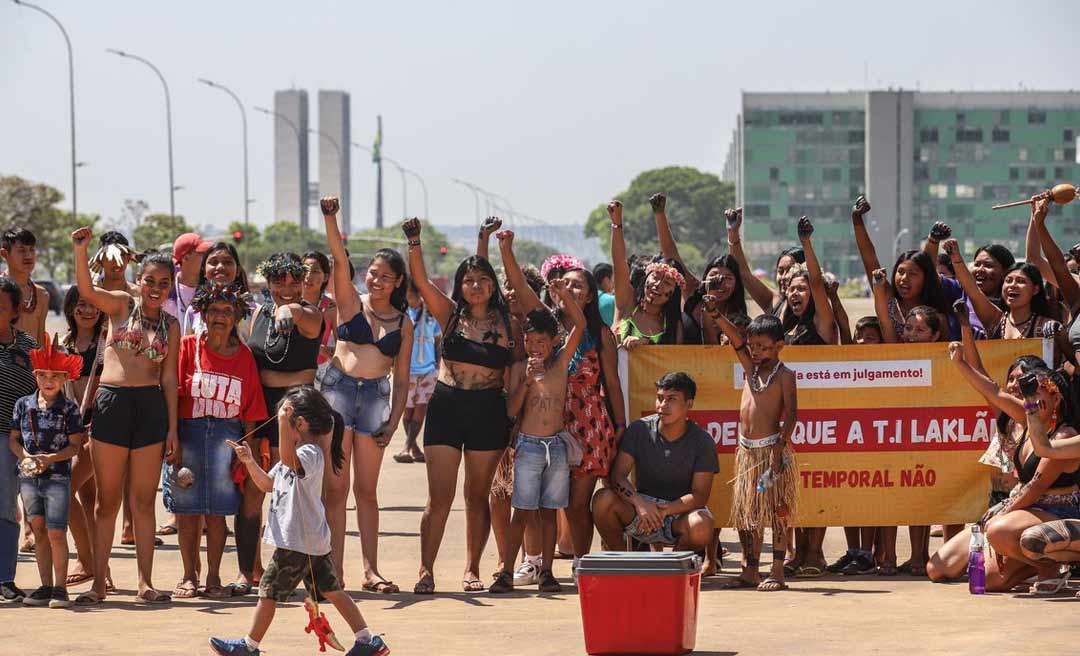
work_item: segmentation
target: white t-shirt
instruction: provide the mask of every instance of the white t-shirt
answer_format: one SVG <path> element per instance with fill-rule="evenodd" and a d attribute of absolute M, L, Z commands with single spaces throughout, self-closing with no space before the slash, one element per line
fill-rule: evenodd
<path fill-rule="evenodd" d="M 273 546 L 315 556 L 327 555 L 331 549 L 330 532 L 321 498 L 323 487 L 324 457 L 321 448 L 312 444 L 303 444 L 295 450 L 304 475 L 300 475 L 282 462 L 278 462 L 268 473 L 274 480 L 264 542 Z"/>
<path fill-rule="evenodd" d="M 173 292 L 166 301 L 163 306 L 164 310 L 178 319 L 182 320 L 194 297 L 197 288 L 177 281 Z"/>

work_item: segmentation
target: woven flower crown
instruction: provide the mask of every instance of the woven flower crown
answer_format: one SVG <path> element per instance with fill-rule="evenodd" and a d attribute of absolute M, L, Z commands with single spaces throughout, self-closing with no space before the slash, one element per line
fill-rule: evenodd
<path fill-rule="evenodd" d="M 234 307 L 240 317 L 245 317 L 250 313 L 251 296 L 239 282 L 228 285 L 224 285 L 204 282 L 197 290 L 190 306 L 201 313 L 205 313 L 208 307 L 215 303 L 223 302 L 228 303 Z"/>
<path fill-rule="evenodd" d="M 655 273 L 664 278 L 669 278 L 674 282 L 676 286 L 681 287 L 684 283 L 684 278 L 680 272 L 672 266 L 662 262 L 653 262 L 646 266 L 646 276 Z"/>
<path fill-rule="evenodd" d="M 277 280 L 283 278 L 286 274 L 290 274 L 295 278 L 302 278 L 307 272 L 307 267 L 302 263 L 285 257 L 277 256 L 272 256 L 257 266 L 256 273 L 262 276 L 268 280 Z"/>
<path fill-rule="evenodd" d="M 560 271 L 564 272 L 574 270 L 584 270 L 586 265 L 578 258 L 572 255 L 566 254 L 553 254 L 544 261 L 541 267 L 541 276 L 545 281 L 549 280 L 549 274 L 554 271 Z"/>
<path fill-rule="evenodd" d="M 48 371 L 67 372 L 69 380 L 76 380 L 80 377 L 83 364 L 83 356 L 66 353 L 58 348 L 59 340 L 54 336 L 52 340 L 46 332 L 44 336 L 44 347 L 30 351 L 31 366 L 34 371 Z"/>

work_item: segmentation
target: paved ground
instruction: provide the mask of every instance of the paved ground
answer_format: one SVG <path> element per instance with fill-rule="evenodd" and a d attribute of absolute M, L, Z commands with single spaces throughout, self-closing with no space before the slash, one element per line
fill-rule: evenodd
<path fill-rule="evenodd" d="M 701 597 L 697 638 L 698 654 L 977 653 L 1075 653 L 1078 600 L 1069 595 L 1047 600 L 1011 593 L 969 597 L 966 585 L 936 585 L 923 580 L 869 577 L 795 580 L 789 592 L 718 591 L 719 579 L 706 579 Z M 395 654 L 572 654 L 585 652 L 579 607 L 566 560 L 557 564 L 556 573 L 568 587 L 563 595 L 541 597 L 531 592 L 502 597 L 460 592 L 464 518 L 459 496 L 450 520 L 436 573 L 440 593 L 434 596 L 353 594 L 375 631 L 384 633 Z M 197 599 L 151 608 L 133 603 L 135 576 L 133 548 L 116 547 L 112 567 L 120 591 L 105 604 L 88 610 L 66 611 L 0 605 L 0 653 L 57 656 L 63 654 L 207 654 L 206 640 L 209 635 L 244 635 L 250 618 L 255 597 L 218 601 Z M 410 591 L 415 578 L 419 547 L 418 526 L 426 492 L 423 466 L 397 464 L 387 459 L 380 485 L 382 516 L 381 551 L 383 572 Z M 307 619 L 300 603 L 283 605 L 263 645 L 271 655 L 316 653 L 315 641 L 302 631 Z M 155 583 L 168 590 L 178 579 L 181 564 L 174 537 L 167 537 L 155 560 Z M 354 530 L 347 541 L 347 576 L 353 586 L 359 581 L 358 540 Z M 30 590 L 37 584 L 33 559 L 22 556 L 17 583 Z M 844 548 L 842 531 L 832 529 L 825 545 L 832 559 Z M 489 541 L 482 571 L 485 575 L 495 567 L 494 543 Z M 344 622 L 331 608 L 327 614 L 340 635 L 348 635 Z M 234 571 L 235 558 L 231 544 L 225 556 L 225 573 Z M 732 530 L 722 533 L 728 549 L 737 549 Z M 900 556 L 906 558 L 907 548 L 901 530 Z M 735 559 L 730 558 L 725 573 L 734 573 Z M 848 308 L 854 321 L 861 309 Z"/>

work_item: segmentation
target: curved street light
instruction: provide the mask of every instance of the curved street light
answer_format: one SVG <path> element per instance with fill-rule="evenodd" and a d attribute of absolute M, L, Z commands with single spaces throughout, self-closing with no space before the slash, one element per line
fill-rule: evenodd
<path fill-rule="evenodd" d="M 403 210 L 403 218 L 407 220 L 408 219 L 407 202 L 407 185 L 406 170 L 399 163 L 383 154 L 382 158 L 396 168 L 400 174 L 403 186 L 402 192 Z"/>
<path fill-rule="evenodd" d="M 451 178 L 451 181 L 467 188 L 474 194 L 475 216 L 477 222 L 477 226 L 481 225 L 480 207 L 479 192 L 480 188 L 473 184 L 463 180 L 455 178 Z"/>
<path fill-rule="evenodd" d="M 70 129 L 71 148 L 72 208 L 72 216 L 78 221 L 77 206 L 77 189 L 76 170 L 83 163 L 77 162 L 76 151 L 76 139 L 75 116 L 73 55 L 72 45 L 67 32 L 62 23 L 51 13 L 39 6 L 20 0 L 13 0 L 15 4 L 37 11 L 50 19 L 60 30 L 64 38 L 68 53 L 69 85 Z"/>
<path fill-rule="evenodd" d="M 428 200 L 428 190 L 424 178 L 416 172 L 409 169 L 405 169 L 406 173 L 411 175 L 417 179 L 420 183 L 422 190 L 424 201 L 424 220 L 430 220 Z"/>
<path fill-rule="evenodd" d="M 105 49 L 108 53 L 140 62 L 152 69 L 162 83 L 165 94 L 167 131 L 170 207 L 170 216 L 175 220 L 175 210 L 174 193 L 176 189 L 174 181 L 172 128 L 171 123 L 171 103 L 169 89 L 166 81 L 160 70 L 149 61 L 139 56 L 115 49 Z"/>
<path fill-rule="evenodd" d="M 220 90 L 228 94 L 236 103 L 240 111 L 242 120 L 243 140 L 243 187 L 244 201 L 243 205 L 244 219 L 244 223 L 249 223 L 249 206 L 251 202 L 249 195 L 248 172 L 248 135 L 246 115 L 245 109 L 240 99 L 235 92 L 225 86 L 204 78 L 198 78 L 198 82 Z"/>

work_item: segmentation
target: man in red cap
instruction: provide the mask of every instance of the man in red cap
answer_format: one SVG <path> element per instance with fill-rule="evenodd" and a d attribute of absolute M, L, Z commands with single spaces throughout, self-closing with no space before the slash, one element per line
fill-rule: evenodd
<path fill-rule="evenodd" d="M 204 240 L 196 233 L 184 233 L 177 237 L 173 244 L 173 259 L 176 266 L 176 284 L 173 289 L 163 308 L 167 312 L 178 318 L 182 327 L 185 311 L 194 297 L 204 254 L 208 251 L 212 244 L 208 241 Z"/>

